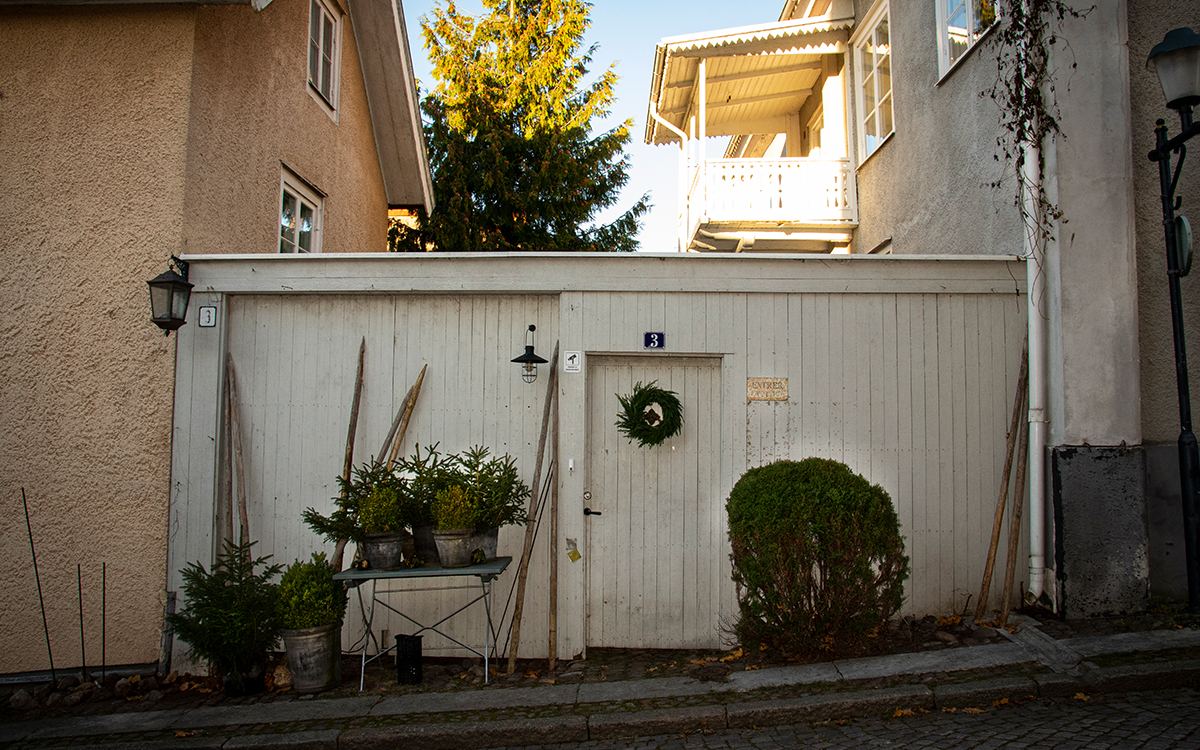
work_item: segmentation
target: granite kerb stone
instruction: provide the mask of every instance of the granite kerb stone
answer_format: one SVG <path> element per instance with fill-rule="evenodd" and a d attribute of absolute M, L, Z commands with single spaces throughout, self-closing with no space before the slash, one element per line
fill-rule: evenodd
<path fill-rule="evenodd" d="M 244 735 L 228 739 L 222 746 L 223 750 L 272 750 L 276 748 L 283 750 L 337 750 L 340 730 L 334 729 L 329 730 L 311 731 L 271 734 Z"/>
<path fill-rule="evenodd" d="M 446 694 L 430 693 L 388 697 L 381 700 L 371 709 L 370 714 L 378 716 L 425 713 L 438 713 L 523 707 L 549 706 L 576 703 L 580 685 L 556 685 L 543 687 L 484 691 L 470 691 Z"/>
<path fill-rule="evenodd" d="M 598 703 L 673 697 L 684 697 L 731 690 L 730 684 L 720 682 L 704 682 L 688 677 L 673 677 L 654 679 L 590 683 L 579 684 L 577 703 Z"/>
<path fill-rule="evenodd" d="M 1018 699 L 1038 696 L 1039 690 L 1038 684 L 1032 679 L 1016 677 L 981 680 L 964 683 L 933 686 L 934 706 L 938 708 L 960 708 L 987 705 L 1003 699 Z"/>
<path fill-rule="evenodd" d="M 589 738 L 593 740 L 612 739 L 623 739 L 671 733 L 678 733 L 699 729 L 723 730 L 727 728 L 726 709 L 724 705 L 717 704 L 706 706 L 646 710 L 617 714 L 594 714 L 588 717 Z"/>
<path fill-rule="evenodd" d="M 934 708 L 933 692 L 925 685 L 906 685 L 890 688 L 882 688 L 856 692 L 806 696 L 793 699 L 758 701 L 727 705 L 726 710 L 728 727 L 749 727 L 878 715 L 899 708 Z"/>
<path fill-rule="evenodd" d="M 473 750 L 477 748 L 587 741 L 588 737 L 587 717 L 572 715 L 563 716 L 536 719 L 407 725 L 390 727 L 353 729 L 342 732 L 338 739 L 338 747 L 351 750 L 390 750 L 408 745 L 426 750 Z"/>
<path fill-rule="evenodd" d="M 1200 660 L 1178 660 L 1174 661 L 1139 664 L 1099 669 L 1100 677 L 1094 689 L 1102 692 L 1127 692 L 1179 687 L 1200 679 Z"/>
<path fill-rule="evenodd" d="M 1038 697 L 1043 698 L 1068 698 L 1085 689 L 1083 683 L 1078 679 L 1070 675 L 1056 672 L 1052 672 L 1044 674 L 1037 674 L 1032 677 L 1038 688 Z"/>
<path fill-rule="evenodd" d="M 284 703 L 257 704 L 198 708 L 180 712 L 167 727 L 179 729 L 218 726 L 249 725 L 285 722 L 319 720 L 333 720 L 366 716 L 380 701 L 379 696 L 363 696 L 363 697 L 302 701 L 292 701 Z"/>

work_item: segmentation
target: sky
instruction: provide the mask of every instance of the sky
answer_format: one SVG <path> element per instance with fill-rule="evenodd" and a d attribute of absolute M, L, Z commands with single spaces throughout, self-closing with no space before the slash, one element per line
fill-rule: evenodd
<path fill-rule="evenodd" d="M 592 25 L 585 38 L 585 45 L 598 44 L 591 71 L 593 77 L 615 61 L 618 80 L 612 118 L 594 124 L 597 133 L 627 119 L 633 119 L 632 138 L 627 150 L 630 160 L 630 178 L 616 206 L 600 216 L 600 221 L 613 220 L 647 191 L 653 206 L 645 218 L 639 238 L 642 252 L 675 252 L 676 244 L 679 147 L 670 145 L 650 146 L 644 143 L 645 123 L 656 44 L 666 37 L 777 21 L 785 0 L 741 0 L 732 3 L 727 0 L 593 0 Z M 402 0 L 417 79 L 424 92 L 434 84 L 419 20 L 444 0 Z M 483 9 L 480 0 L 458 0 L 459 11 L 475 14 Z M 718 156 L 719 146 L 710 142 L 706 150 L 710 156 Z"/>

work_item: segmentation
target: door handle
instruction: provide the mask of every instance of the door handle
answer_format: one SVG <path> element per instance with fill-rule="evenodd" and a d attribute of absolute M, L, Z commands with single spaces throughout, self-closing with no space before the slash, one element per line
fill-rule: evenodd
<path fill-rule="evenodd" d="M 594 515 L 598 516 L 602 515 L 602 512 L 593 510 L 586 506 L 583 511 L 585 516 L 589 516 Z"/>

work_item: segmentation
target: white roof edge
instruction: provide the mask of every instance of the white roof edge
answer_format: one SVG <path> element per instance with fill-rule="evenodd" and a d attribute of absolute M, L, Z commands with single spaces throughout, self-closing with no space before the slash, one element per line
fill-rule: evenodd
<path fill-rule="evenodd" d="M 672 50 L 686 47 L 703 46 L 704 42 L 715 43 L 719 41 L 742 37 L 762 37 L 773 38 L 853 26 L 855 20 L 853 16 L 839 18 L 823 17 L 774 22 L 663 38 L 658 45 Z"/>

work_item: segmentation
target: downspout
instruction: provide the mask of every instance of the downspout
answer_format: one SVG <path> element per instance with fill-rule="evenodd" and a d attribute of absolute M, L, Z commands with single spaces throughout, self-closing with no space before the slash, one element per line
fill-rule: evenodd
<path fill-rule="evenodd" d="M 1045 310 L 1045 268 L 1044 245 L 1040 240 L 1039 197 L 1043 188 L 1041 177 L 1041 153 L 1037 144 L 1026 144 L 1024 148 L 1024 178 L 1022 182 L 1022 201 L 1025 217 L 1023 256 L 1026 260 L 1027 280 L 1027 316 L 1029 347 L 1029 378 L 1028 409 L 1029 441 L 1028 452 L 1030 510 L 1029 515 L 1029 579 L 1028 596 L 1036 601 L 1043 595 L 1045 582 L 1045 520 L 1046 492 L 1045 453 L 1047 441 L 1046 390 L 1047 375 L 1045 354 L 1048 316 Z"/>

